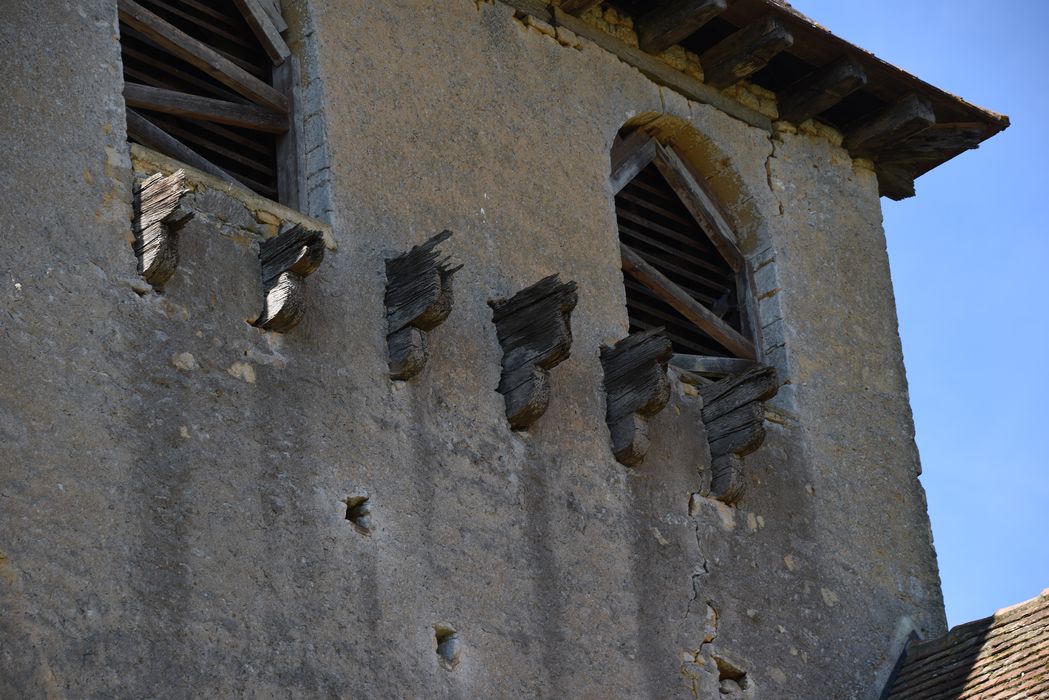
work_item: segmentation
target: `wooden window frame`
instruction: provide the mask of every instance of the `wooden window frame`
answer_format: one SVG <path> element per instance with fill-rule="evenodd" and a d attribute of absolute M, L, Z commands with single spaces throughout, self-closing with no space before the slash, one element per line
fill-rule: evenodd
<path fill-rule="evenodd" d="M 277 202 L 300 211 L 305 204 L 302 138 L 297 95 L 298 64 L 281 35 L 288 27 L 282 16 L 278 0 L 232 0 L 273 64 L 270 84 L 253 75 L 207 44 L 191 36 L 133 0 L 117 0 L 119 20 L 162 48 L 166 52 L 194 66 L 251 103 L 245 104 L 162 88 L 125 82 L 124 91 L 128 136 L 168 156 L 241 187 L 257 191 L 248 181 L 223 169 L 136 111 L 145 109 L 177 117 L 183 117 L 277 134 L 275 172 Z"/>
<path fill-rule="evenodd" d="M 736 357 L 732 358 L 697 356 L 688 356 L 687 363 L 692 371 L 720 375 L 735 373 L 760 360 L 760 330 L 755 305 L 753 274 L 749 263 L 736 244 L 736 235 L 714 197 L 671 147 L 662 144 L 640 129 L 623 138 L 617 137 L 611 152 L 611 182 L 614 197 L 648 166 L 653 163 L 734 273 L 742 332 L 736 330 L 621 241 L 620 248 L 623 271 L 652 292 Z"/>

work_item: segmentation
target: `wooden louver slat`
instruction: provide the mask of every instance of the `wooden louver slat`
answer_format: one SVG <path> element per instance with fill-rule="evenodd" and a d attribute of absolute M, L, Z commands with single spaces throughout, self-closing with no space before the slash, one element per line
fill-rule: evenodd
<path fill-rule="evenodd" d="M 128 106 L 161 112 L 178 116 L 194 118 L 253 129 L 273 133 L 282 133 L 288 130 L 288 121 L 286 116 L 252 105 L 238 104 L 180 92 L 130 83 L 125 83 L 124 96 Z"/>

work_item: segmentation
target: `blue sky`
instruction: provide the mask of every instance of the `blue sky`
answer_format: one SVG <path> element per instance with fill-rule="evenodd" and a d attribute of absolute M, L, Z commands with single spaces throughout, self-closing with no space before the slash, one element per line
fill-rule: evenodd
<path fill-rule="evenodd" d="M 1045 168 L 1049 154 L 1049 42 L 1044 41 L 1044 27 L 1049 25 L 1049 1 L 1009 0 L 990 4 L 968 0 L 883 0 L 867 3 L 837 0 L 792 0 L 793 6 L 840 36 L 970 102 L 1010 116 L 1013 126 L 975 151 L 967 152 L 917 180 L 918 197 L 897 203 L 882 199 L 887 239 L 916 428 L 949 622 L 953 625 L 989 615 L 998 608 L 1026 600 L 1049 586 L 1049 484 L 1042 403 L 1049 394 L 1049 338 L 1044 287 L 1049 276 L 1049 238 L 1045 235 L 1049 190 Z"/>

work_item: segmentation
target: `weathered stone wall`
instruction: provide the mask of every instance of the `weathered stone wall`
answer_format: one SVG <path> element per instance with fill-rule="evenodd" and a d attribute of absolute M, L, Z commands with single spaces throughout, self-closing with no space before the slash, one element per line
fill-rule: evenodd
<path fill-rule="evenodd" d="M 667 91 L 588 42 L 559 41 L 514 19 L 507 6 L 470 1 L 365 3 L 286 3 L 310 79 L 308 104 L 324 107 L 313 214 L 331 222 L 340 246 L 308 280 L 309 309 L 302 325 L 283 337 L 249 326 L 261 307 L 253 221 L 214 202 L 182 234 L 182 263 L 162 295 L 142 289 L 130 244 L 130 189 L 114 2 L 3 4 L 0 37 L 10 108 L 2 111 L 0 326 L 0 696 L 110 697 L 232 695 L 316 697 L 710 697 L 719 684 L 715 658 L 748 674 L 741 698 L 871 698 L 897 635 L 911 621 L 923 636 L 942 632 L 944 619 L 913 438 L 874 175 L 823 136 L 779 131 L 775 137 Z M 605 424 L 598 348 L 623 336 L 627 326 L 608 173 L 611 138 L 630 119 L 675 144 L 731 208 L 757 273 L 768 356 L 788 382 L 770 410 L 770 439 L 747 463 L 754 482 L 738 509 L 693 497 L 707 460 L 697 401 L 683 386 L 653 424 L 653 446 L 643 467 L 629 471 L 612 459 Z M 500 353 L 487 303 L 555 272 L 579 284 L 572 357 L 552 371 L 553 397 L 547 414 L 526 434 L 509 431 L 498 392 Z M 383 261 L 445 228 L 456 233 L 443 247 L 466 267 L 455 277 L 456 305 L 449 320 L 430 335 L 432 357 L 422 375 L 406 384 L 387 379 Z M 361 489 L 371 494 L 373 532 L 365 535 L 345 521 L 345 497 Z M 457 629 L 463 649 L 456 669 L 443 669 L 435 652 L 435 626 Z"/>

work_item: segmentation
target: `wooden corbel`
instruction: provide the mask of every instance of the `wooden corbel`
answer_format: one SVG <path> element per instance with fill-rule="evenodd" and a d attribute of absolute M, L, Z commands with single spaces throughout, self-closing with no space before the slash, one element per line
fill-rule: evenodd
<path fill-rule="evenodd" d="M 157 173 L 144 180 L 134 191 L 134 251 L 138 259 L 138 273 L 154 288 L 159 289 L 171 278 L 178 264 L 178 230 L 193 218 L 193 213 L 180 206 L 181 200 L 188 190 L 185 185 L 185 174 L 182 169 L 168 175 Z"/>
<path fill-rule="evenodd" d="M 445 230 L 404 254 L 386 261 L 387 280 L 385 298 L 390 377 L 397 380 L 406 380 L 420 373 L 428 358 L 427 334 L 438 326 L 448 317 L 453 305 L 452 275 L 463 266 L 449 267 L 447 258 L 442 258 L 437 246 L 452 235 L 451 231 Z"/>
<path fill-rule="evenodd" d="M 672 344 L 661 328 L 632 334 L 610 347 L 604 345 L 599 353 L 604 373 L 604 386 L 606 394 L 606 421 L 611 434 L 612 450 L 616 460 L 627 466 L 637 466 L 642 462 L 649 447 L 647 419 L 665 408 L 670 396 L 670 385 L 667 376 L 667 366 L 673 351 Z"/>
<path fill-rule="evenodd" d="M 549 370 L 569 357 L 572 339 L 569 317 L 577 302 L 577 287 L 574 281 L 562 283 L 556 273 L 520 291 L 509 299 L 497 299 L 489 301 L 503 354 L 501 379 L 497 389 L 505 398 L 506 414 L 512 428 L 516 430 L 525 430 L 545 412 L 550 398 Z"/>
<path fill-rule="evenodd" d="M 305 278 L 318 268 L 324 257 L 324 245 L 322 234 L 297 225 L 288 230 L 262 242 L 259 255 L 261 265 L 264 296 L 264 310 L 254 325 L 269 331 L 286 332 L 299 323 L 305 311 Z"/>
<path fill-rule="evenodd" d="M 773 397 L 778 392 L 779 382 L 775 367 L 757 365 L 750 369 L 701 388 L 700 395 L 703 400 L 702 414 L 711 455 L 711 473 L 710 496 L 725 503 L 734 504 L 743 496 L 746 486 L 742 457 L 759 449 L 765 438 L 763 402 Z"/>

